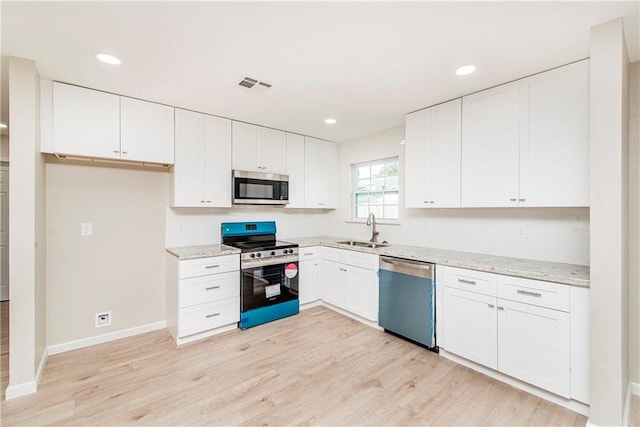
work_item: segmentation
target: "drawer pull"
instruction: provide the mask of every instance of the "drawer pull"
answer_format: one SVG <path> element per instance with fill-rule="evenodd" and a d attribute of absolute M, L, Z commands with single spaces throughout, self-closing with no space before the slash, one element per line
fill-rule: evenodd
<path fill-rule="evenodd" d="M 504 307 L 500 306 L 498 306 L 497 309 L 501 311 L 504 311 Z"/>
<path fill-rule="evenodd" d="M 476 285 L 476 282 L 474 281 L 463 279 L 458 279 L 457 278 L 458 282 L 471 285 Z"/>
<path fill-rule="evenodd" d="M 346 272 L 347 270 L 348 269 L 340 268 L 340 271 L 342 271 Z"/>
<path fill-rule="evenodd" d="M 206 291 L 211 290 L 218 289 L 221 287 L 218 285 L 214 286 L 208 287 L 204 290 L 208 290 Z"/>
<path fill-rule="evenodd" d="M 206 315 L 206 318 L 210 318 L 215 317 L 220 315 L 220 313 L 212 313 L 214 314 L 210 314 Z"/>
<path fill-rule="evenodd" d="M 493 309 L 494 307 L 495 309 L 495 305 L 493 304 L 488 304 L 488 307 Z"/>
<path fill-rule="evenodd" d="M 308 252 L 310 253 L 305 253 L 302 255 L 309 256 L 310 256 L 314 254 L 313 252 Z"/>
<path fill-rule="evenodd" d="M 220 265 L 208 265 L 210 266 L 205 266 L 205 269 L 209 269 L 216 268 L 220 267 Z"/>
<path fill-rule="evenodd" d="M 516 202 L 518 200 L 515 198 L 510 198 L 511 203 L 512 202 Z"/>
<path fill-rule="evenodd" d="M 518 289 L 517 292 L 519 294 L 535 297 L 540 297 L 543 295 L 540 293 L 527 291 Z"/>
<path fill-rule="evenodd" d="M 523 202 L 527 200 L 524 198 L 519 198 L 518 201 Z"/>

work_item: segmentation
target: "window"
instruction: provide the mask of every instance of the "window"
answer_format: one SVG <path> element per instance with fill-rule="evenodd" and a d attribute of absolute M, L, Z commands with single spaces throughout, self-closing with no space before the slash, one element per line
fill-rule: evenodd
<path fill-rule="evenodd" d="M 366 219 L 372 211 L 377 219 L 398 220 L 399 170 L 398 157 L 364 163 L 353 164 L 354 190 L 354 208 L 353 215 L 354 219 Z"/>

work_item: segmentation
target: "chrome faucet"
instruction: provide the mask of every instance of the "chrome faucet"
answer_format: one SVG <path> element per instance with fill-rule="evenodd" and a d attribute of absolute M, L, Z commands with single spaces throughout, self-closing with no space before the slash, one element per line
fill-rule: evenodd
<path fill-rule="evenodd" d="M 366 223 L 367 226 L 372 226 L 372 236 L 370 240 L 370 242 L 377 243 L 377 237 L 379 233 L 376 229 L 376 223 L 375 216 L 372 211 L 368 216 Z"/>

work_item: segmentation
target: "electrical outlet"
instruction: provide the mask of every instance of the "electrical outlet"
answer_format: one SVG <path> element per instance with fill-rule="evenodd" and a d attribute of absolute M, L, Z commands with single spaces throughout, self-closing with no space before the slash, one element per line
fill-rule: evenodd
<path fill-rule="evenodd" d="M 92 234 L 92 223 L 81 223 L 80 226 L 81 226 L 80 235 L 83 236 L 91 236 Z"/>
<path fill-rule="evenodd" d="M 519 226 L 518 231 L 518 236 L 522 238 L 526 238 L 527 236 L 527 227 L 525 226 Z"/>
<path fill-rule="evenodd" d="M 109 326 L 111 325 L 112 313 L 113 312 L 110 311 L 106 312 L 96 313 L 95 320 L 95 328 Z"/>

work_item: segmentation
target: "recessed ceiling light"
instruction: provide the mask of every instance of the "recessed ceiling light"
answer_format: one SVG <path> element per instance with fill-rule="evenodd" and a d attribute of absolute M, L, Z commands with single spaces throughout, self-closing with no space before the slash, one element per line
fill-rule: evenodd
<path fill-rule="evenodd" d="M 461 76 L 468 75 L 472 73 L 476 70 L 476 66 L 474 65 L 465 65 L 456 69 L 455 74 Z"/>
<path fill-rule="evenodd" d="M 107 64 L 112 65 L 120 65 L 122 61 L 118 58 L 112 55 L 102 52 L 97 52 L 94 54 L 98 60 Z"/>
<path fill-rule="evenodd" d="M 2 123 L 0 123 L 0 128 L 4 129 L 8 127 L 6 124 Z"/>
<path fill-rule="evenodd" d="M 337 120 L 333 118 L 328 118 L 324 120 L 324 123 L 329 125 L 336 124 Z"/>

